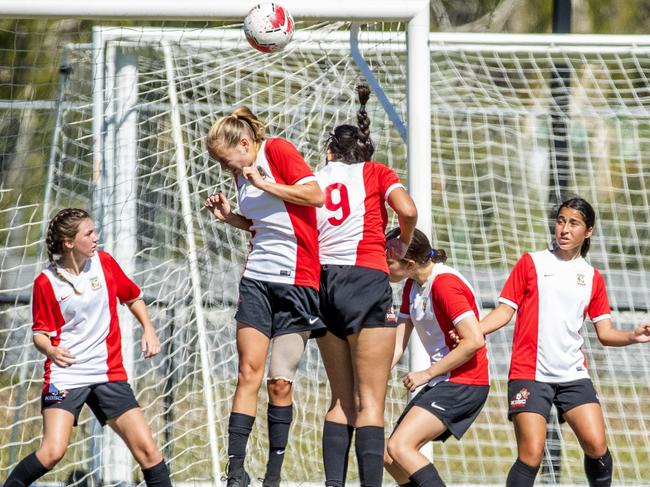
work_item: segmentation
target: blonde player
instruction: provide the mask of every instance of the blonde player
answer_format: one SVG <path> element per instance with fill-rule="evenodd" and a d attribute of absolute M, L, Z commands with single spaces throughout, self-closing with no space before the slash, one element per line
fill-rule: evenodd
<path fill-rule="evenodd" d="M 237 324 L 236 340 L 239 359 L 238 380 L 228 427 L 228 487 L 246 487 L 251 480 L 244 467 L 246 445 L 255 419 L 258 393 L 262 383 L 266 359 L 270 344 L 272 348 L 268 379 L 268 401 L 269 455 L 263 486 L 270 487 L 278 486 L 292 417 L 292 382 L 307 340 L 311 333 L 323 327 L 318 318 L 318 295 L 320 270 L 315 208 L 323 204 L 323 194 L 312 172 L 300 154 L 292 144 L 281 138 L 264 138 L 265 125 L 243 106 L 215 123 L 207 134 L 206 143 L 210 156 L 231 173 L 236 182 L 240 214 L 234 212 L 223 194 L 211 195 L 204 204 L 218 220 L 252 233 L 252 249 L 248 256 L 239 288 L 239 303 L 235 317 Z"/>
<path fill-rule="evenodd" d="M 122 359 L 120 331 L 117 310 L 118 302 L 126 305 L 143 327 L 141 349 L 146 359 L 160 353 L 160 343 L 151 322 L 139 288 L 127 277 L 114 259 L 108 254 L 97 250 L 98 239 L 90 216 L 82 209 L 67 208 L 58 212 L 48 224 L 46 243 L 50 265 L 35 279 L 33 291 L 33 339 L 36 347 L 46 358 L 41 403 L 43 422 L 43 438 L 37 451 L 24 458 L 11 473 L 4 483 L 5 487 L 27 487 L 54 467 L 63 458 L 82 407 L 87 404 L 102 425 L 107 424 L 121 436 L 141 468 L 148 487 L 171 487 L 169 472 L 128 382 Z"/>
<path fill-rule="evenodd" d="M 486 344 L 479 325 L 479 313 L 476 297 L 469 283 L 458 271 L 444 264 L 446 260 L 445 251 L 432 249 L 428 239 L 422 232 L 416 229 L 409 248 L 402 259 L 392 258 L 388 259 L 391 281 L 396 282 L 408 278 L 403 290 L 403 301 L 400 309 L 393 365 L 399 361 L 414 327 L 431 360 L 431 366 L 423 370 L 410 372 L 402 382 L 411 393 L 419 386 L 427 384 L 410 402 L 402 414 L 388 442 L 386 460 L 386 468 L 400 485 L 427 487 L 445 486 L 434 465 L 419 451 L 428 441 L 444 441 L 453 435 L 459 440 L 478 416 L 487 398 L 489 390 L 489 377 Z M 395 229 L 387 235 L 388 242 L 398 237 L 401 230 Z M 458 335 L 458 344 L 449 336 L 452 331 Z"/>
<path fill-rule="evenodd" d="M 566 421 L 575 433 L 584 452 L 584 468 L 590 486 L 606 487 L 612 483 L 612 459 L 607 446 L 602 409 L 588 372 L 582 348 L 584 341 L 580 333 L 586 315 L 590 316 L 602 345 L 621 346 L 650 341 L 650 324 L 644 324 L 631 331 L 620 331 L 613 327 L 604 280 L 600 273 L 586 261 L 595 222 L 595 213 L 590 204 L 582 198 L 571 198 L 562 203 L 556 215 L 553 249 L 524 254 L 514 267 L 501 293 L 499 305 L 481 321 L 482 331 L 488 334 L 506 325 L 517 310 L 508 385 L 509 407 L 508 416 L 513 421 L 518 447 L 518 456 L 509 473 L 507 486 L 533 486 L 541 461 L 545 443 L 547 422 L 552 403 L 556 406 L 562 422 Z"/>
<path fill-rule="evenodd" d="M 360 106 L 357 117 L 359 126 L 339 125 L 330 136 L 327 148 L 327 165 L 315 175 L 325 194 L 325 205 L 317 211 L 321 265 L 320 313 L 328 331 L 318 342 L 331 387 L 331 403 L 325 418 L 323 437 L 323 455 L 327 486 L 340 487 L 345 483 L 348 453 L 353 432 L 362 486 L 381 486 L 383 471 L 384 429 L 384 402 L 395 337 L 395 318 L 392 312 L 392 292 L 389 284 L 384 233 L 387 221 L 386 203 L 396 212 L 402 232 L 401 238 L 391 242 L 392 251 L 401 256 L 405 252 L 416 224 L 417 214 L 415 206 L 396 174 L 384 165 L 371 161 L 374 149 L 369 133 L 369 119 L 364 107 L 371 91 L 365 85 L 358 88 Z"/>

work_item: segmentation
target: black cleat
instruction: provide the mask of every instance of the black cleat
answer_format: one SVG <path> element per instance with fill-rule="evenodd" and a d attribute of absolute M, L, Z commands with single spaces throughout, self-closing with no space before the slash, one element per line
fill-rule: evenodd
<path fill-rule="evenodd" d="M 263 479 L 262 482 L 262 487 L 280 487 L 280 479 L 276 479 L 272 480 L 268 479 Z"/>
<path fill-rule="evenodd" d="M 227 487 L 248 487 L 250 484 L 250 478 L 246 471 L 243 469 L 237 472 L 232 472 L 228 474 L 227 481 Z"/>

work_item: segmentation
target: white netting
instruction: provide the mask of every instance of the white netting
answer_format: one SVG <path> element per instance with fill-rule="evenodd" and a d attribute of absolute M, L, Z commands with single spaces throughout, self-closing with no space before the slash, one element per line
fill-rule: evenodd
<path fill-rule="evenodd" d="M 271 56 L 251 51 L 239 30 L 189 28 L 172 32 L 135 29 L 104 30 L 101 52 L 87 44 L 66 47 L 67 64 L 73 69 L 64 79 L 60 118 L 56 116 L 56 104 L 7 105 L 2 112 L 2 141 L 6 159 L 18 158 L 35 174 L 4 182 L 0 195 L 3 243 L 0 294 L 9 302 L 0 315 L 0 479 L 18 459 L 37 447 L 40 428 L 38 397 L 41 358 L 31 346 L 29 308 L 12 304 L 29 293 L 31 280 L 43 262 L 39 232 L 44 218 L 42 196 L 48 157 L 53 149 L 49 211 L 72 204 L 93 207 L 108 249 L 126 241 L 133 247 L 117 260 L 131 263 L 135 280 L 142 286 L 166 349 L 153 363 L 141 361 L 135 340 L 133 386 L 171 467 L 174 482 L 209 482 L 211 463 L 196 314 L 181 200 L 172 118 L 177 107 L 198 252 L 202 308 L 205 312 L 221 467 L 225 467 L 225 428 L 236 377 L 236 356 L 232 316 L 241 265 L 246 252 L 246 235 L 211 220 L 200 208 L 204 197 L 218 189 L 235 198 L 231 180 L 207 159 L 202 141 L 213 119 L 244 103 L 269 123 L 269 133 L 291 139 L 315 169 L 324 158 L 323 146 L 329 130 L 336 124 L 355 120 L 354 86 L 362 75 L 350 57 L 348 23 L 333 23 L 304 28 L 284 52 Z M 520 254 L 548 244 L 549 170 L 553 143 L 551 79 L 554 65 L 565 64 L 572 78 L 569 112 L 559 115 L 568 124 L 567 190 L 583 195 L 594 204 L 599 216 L 590 260 L 605 274 L 618 326 L 629 327 L 641 320 L 649 290 L 647 275 L 650 215 L 646 158 L 650 132 L 648 109 L 650 86 L 644 74 L 650 63 L 650 48 L 631 44 L 608 48 L 603 37 L 590 46 L 543 42 L 519 44 L 509 37 L 501 44 L 435 38 L 431 41 L 433 230 L 435 244 L 446 249 L 451 261 L 477 287 L 486 308 L 493 303 L 508 272 Z M 615 483 L 642 483 L 650 449 L 648 422 L 650 418 L 650 347 L 602 349 L 590 325 L 585 328 L 587 358 L 605 410 L 610 447 L 616 460 Z M 512 428 L 506 419 L 505 385 L 512 327 L 508 327 L 489 338 L 493 385 L 487 407 L 462 441 L 434 447 L 434 462 L 448 483 L 501 483 L 516 454 Z M 296 417 L 283 477 L 294 482 L 323 481 L 320 453 L 321 423 L 328 401 L 324 372 L 313 344 L 308 348 L 296 386 Z M 406 113 L 406 62 L 404 26 L 398 24 L 381 24 L 383 32 L 361 32 L 361 50 L 402 120 Z M 369 106 L 377 159 L 393 167 L 405 179 L 406 146 L 374 97 Z M 63 480 L 72 467 L 90 470 L 98 467 L 97 437 L 86 414 L 64 463 L 43 480 Z M 583 483 L 581 454 L 574 436 L 562 428 L 562 483 Z M 96 61 L 106 75 L 101 105 L 103 160 L 96 157 L 97 140 L 93 140 L 93 65 Z M 254 476 L 262 476 L 266 453 L 265 413 L 262 407 L 249 447 L 248 468 Z M 387 424 L 394 422 L 406 399 L 395 372 L 387 405 Z M 136 66 L 138 83 L 118 89 L 119 77 L 132 75 L 131 66 Z M 136 230 L 122 239 L 114 229 L 131 221 Z M 7 131 L 14 119 L 22 119 L 23 134 Z M 22 92 L 4 96 L 29 101 L 37 97 Z M 50 57 L 59 63 L 62 48 L 50 46 Z M 136 171 L 126 188 L 120 178 L 130 169 Z M 174 66 L 172 80 L 165 67 L 165 51 Z M 123 157 L 135 166 L 115 171 Z M 50 147 L 54 125 L 62 130 Z M 170 95 L 170 83 L 178 94 L 177 106 Z M 25 119 L 33 120 L 31 133 Z"/>

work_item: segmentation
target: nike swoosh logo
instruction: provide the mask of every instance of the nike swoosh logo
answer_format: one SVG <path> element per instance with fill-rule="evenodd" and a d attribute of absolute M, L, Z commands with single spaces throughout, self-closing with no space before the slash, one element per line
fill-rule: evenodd
<path fill-rule="evenodd" d="M 446 409 L 441 407 L 437 405 L 435 401 L 431 403 L 431 407 L 442 411 L 446 411 Z"/>
<path fill-rule="evenodd" d="M 310 319 L 308 320 L 310 325 L 316 323 L 317 320 L 318 322 L 318 318 L 313 318 L 315 319 Z"/>
<path fill-rule="evenodd" d="M 276 450 L 276 455 L 283 455 L 285 452 L 285 450 L 278 450 L 277 452 Z"/>

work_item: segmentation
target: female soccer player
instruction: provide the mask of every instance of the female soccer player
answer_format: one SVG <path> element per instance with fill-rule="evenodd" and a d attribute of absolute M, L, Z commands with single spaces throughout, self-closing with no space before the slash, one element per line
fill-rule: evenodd
<path fill-rule="evenodd" d="M 329 332 L 317 341 L 331 386 L 331 403 L 325 418 L 323 437 L 323 455 L 327 486 L 342 487 L 345 481 L 348 454 L 354 427 L 356 431 L 355 446 L 362 486 L 381 486 L 383 473 L 384 427 L 384 403 L 395 334 L 395 318 L 392 312 L 392 292 L 389 284 L 384 233 L 387 221 L 386 202 L 396 212 L 402 232 L 401 238 L 391 243 L 393 250 L 401 255 L 405 252 L 416 224 L 417 212 L 414 203 L 392 170 L 377 162 L 370 162 L 374 149 L 369 133 L 369 119 L 364 108 L 370 93 L 368 86 L 357 87 L 361 105 L 357 116 L 359 127 L 352 125 L 339 125 L 330 136 L 327 148 L 327 165 L 315 174 L 325 193 L 325 206 L 317 211 L 321 262 L 320 312 Z"/>
<path fill-rule="evenodd" d="M 252 233 L 252 249 L 248 256 L 239 288 L 239 303 L 235 317 L 237 324 L 236 338 L 239 360 L 238 381 L 234 396 L 228 431 L 228 487 L 246 487 L 251 479 L 244 469 L 245 449 L 255 419 L 258 392 L 261 386 L 270 342 L 272 347 L 268 381 L 268 422 L 270 447 L 264 487 L 278 486 L 292 415 L 292 381 L 307 340 L 313 331 L 323 327 L 318 318 L 319 258 L 315 207 L 323 206 L 323 194 L 311 170 L 294 146 L 286 140 L 278 138 L 264 139 L 265 125 L 243 106 L 215 123 L 207 134 L 206 143 L 210 156 L 231 172 L 236 181 L 240 214 L 233 212 L 227 199 L 221 194 L 211 195 L 204 204 L 218 220 Z"/>
<path fill-rule="evenodd" d="M 519 455 L 508 474 L 507 486 L 532 486 L 542 459 L 550 407 L 554 403 L 562 421 L 566 421 L 574 431 L 585 454 L 584 467 L 590 486 L 610 486 L 612 477 L 612 459 L 607 447 L 603 415 L 598 398 L 588 374 L 582 347 L 584 341 L 580 334 L 585 316 L 589 315 L 595 326 L 598 338 L 603 345 L 621 346 L 650 341 L 650 324 L 644 324 L 631 331 L 623 331 L 613 328 L 604 281 L 600 273 L 586 261 L 595 220 L 594 210 L 586 200 L 575 197 L 563 202 L 557 211 L 552 249 L 524 254 L 515 265 L 501 292 L 500 304 L 480 322 L 484 334 L 491 333 L 507 324 L 517 310 L 508 385 L 509 408 L 508 417 L 513 420 Z"/>
<path fill-rule="evenodd" d="M 46 358 L 41 403 L 43 422 L 43 438 L 38 450 L 24 458 L 11 473 L 4 483 L 5 487 L 27 487 L 54 467 L 63 457 L 83 405 L 87 404 L 102 425 L 107 424 L 120 435 L 141 467 L 146 484 L 150 487 L 171 487 L 168 469 L 154 441 L 148 425 L 130 387 L 122 361 L 121 342 L 116 303 L 125 303 L 144 329 L 140 347 L 146 359 L 160 353 L 160 343 L 151 322 L 139 288 L 127 277 L 117 263 L 109 254 L 96 250 L 98 241 L 93 222 L 87 212 L 81 209 L 67 208 L 58 212 L 48 224 L 46 244 L 50 264 L 35 280 L 33 290 L 33 340 L 36 347 Z"/>
<path fill-rule="evenodd" d="M 430 440 L 444 441 L 452 435 L 460 439 L 479 414 L 487 398 L 489 390 L 489 377 L 486 345 L 479 326 L 479 313 L 476 297 L 470 285 L 460 273 L 445 264 L 446 258 L 444 251 L 432 249 L 428 239 L 421 231 L 415 230 L 414 237 L 403 259 L 389 257 L 388 263 L 392 283 L 408 278 L 403 291 L 403 301 L 400 309 L 393 365 L 397 363 L 402 355 L 414 326 L 431 360 L 431 366 L 425 370 L 409 372 L 402 381 L 411 393 L 420 385 L 427 384 L 409 403 L 400 417 L 387 445 L 386 468 L 400 485 L 429 487 L 445 485 L 433 464 L 419 450 Z M 387 234 L 388 241 L 398 237 L 400 230 L 396 229 Z M 453 329 L 460 339 L 457 344 L 449 335 Z"/>

